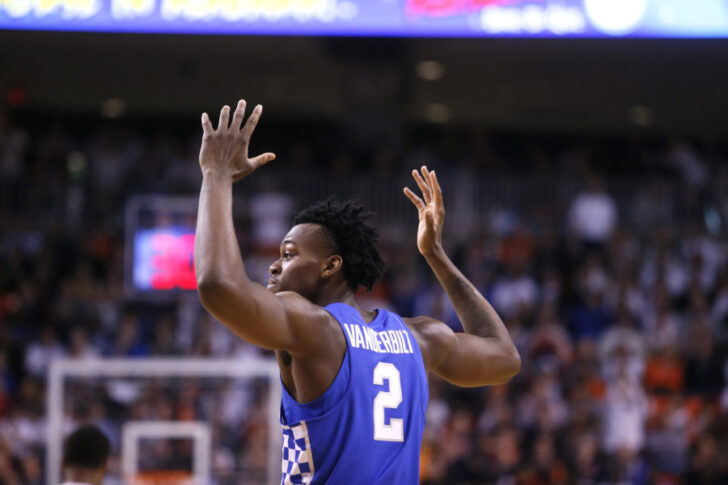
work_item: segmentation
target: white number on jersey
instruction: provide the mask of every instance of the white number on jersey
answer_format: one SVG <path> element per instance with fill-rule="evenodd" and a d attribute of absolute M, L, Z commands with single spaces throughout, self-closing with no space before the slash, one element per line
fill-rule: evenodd
<path fill-rule="evenodd" d="M 383 362 L 379 362 L 374 370 L 373 377 L 373 383 L 376 385 L 383 385 L 385 378 L 389 384 L 389 391 L 381 391 L 376 395 L 373 405 L 374 433 L 374 440 L 397 442 L 404 442 L 403 429 L 403 419 L 399 419 L 391 418 L 389 425 L 385 421 L 385 408 L 392 409 L 396 409 L 402 401 L 402 390 L 399 370 L 391 363 Z"/>

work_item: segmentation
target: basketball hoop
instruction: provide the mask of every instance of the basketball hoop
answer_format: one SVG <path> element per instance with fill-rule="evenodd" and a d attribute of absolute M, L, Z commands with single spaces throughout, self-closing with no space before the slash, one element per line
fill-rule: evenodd
<path fill-rule="evenodd" d="M 149 470 L 136 473 L 130 481 L 130 485 L 203 485 L 201 484 L 196 484 L 193 475 L 189 471 L 177 470 Z"/>

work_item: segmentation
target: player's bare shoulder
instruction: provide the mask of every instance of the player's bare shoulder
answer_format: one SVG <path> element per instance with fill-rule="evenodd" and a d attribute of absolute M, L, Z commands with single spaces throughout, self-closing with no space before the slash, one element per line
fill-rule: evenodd
<path fill-rule="evenodd" d="M 324 319 L 328 321 L 333 317 L 322 307 L 313 303 L 309 300 L 297 293 L 292 291 L 280 291 L 275 294 L 281 302 L 286 310 L 289 318 Z"/>
<path fill-rule="evenodd" d="M 319 345 L 328 346 L 332 340 L 339 341 L 343 345 L 343 333 L 333 316 L 322 307 L 313 303 L 296 292 L 288 291 L 281 291 L 276 293 L 286 312 L 286 317 L 299 338 L 310 342 L 309 348 L 315 353 L 319 351 Z"/>
<path fill-rule="evenodd" d="M 457 337 L 450 327 L 441 321 L 429 316 L 417 316 L 402 319 L 415 337 L 422 353 L 425 366 L 428 372 L 439 367 L 439 366 L 450 354 L 455 348 L 457 344 Z"/>

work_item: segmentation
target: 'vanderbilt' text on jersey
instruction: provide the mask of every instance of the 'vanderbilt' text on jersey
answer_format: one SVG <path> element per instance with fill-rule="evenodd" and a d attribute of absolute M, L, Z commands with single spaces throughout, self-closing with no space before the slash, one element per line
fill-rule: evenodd
<path fill-rule="evenodd" d="M 283 387 L 281 409 L 281 421 L 283 428 L 282 484 L 367 484 L 406 485 L 419 483 L 419 457 L 428 399 L 427 378 L 420 350 L 412 334 L 398 315 L 381 309 L 369 324 L 365 323 L 356 309 L 343 303 L 336 303 L 326 307 L 341 326 L 346 338 L 347 348 L 341 367 L 332 384 L 320 398 L 308 403 L 298 403 Z"/>

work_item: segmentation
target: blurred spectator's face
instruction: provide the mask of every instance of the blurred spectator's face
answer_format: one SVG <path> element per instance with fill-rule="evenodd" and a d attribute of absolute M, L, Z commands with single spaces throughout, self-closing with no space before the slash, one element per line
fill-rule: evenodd
<path fill-rule="evenodd" d="M 458 410 L 453 417 L 452 426 L 454 431 L 460 433 L 467 434 L 471 430 L 472 426 L 472 418 L 471 414 L 466 411 L 462 410 Z"/>
<path fill-rule="evenodd" d="M 597 441 L 593 436 L 587 435 L 582 438 L 578 441 L 578 445 L 576 449 L 576 460 L 579 467 L 585 468 L 591 465 L 596 457 L 597 449 Z"/>
<path fill-rule="evenodd" d="M 29 454 L 24 457 L 22 462 L 22 466 L 24 474 L 26 478 L 35 483 L 39 482 L 42 476 L 42 472 L 39 460 L 37 456 L 33 454 Z"/>
<path fill-rule="evenodd" d="M 330 245 L 320 225 L 312 223 L 307 223 L 294 226 L 285 237 L 280 247 L 280 258 L 270 266 L 269 271 L 271 276 L 267 288 L 275 293 L 282 291 L 294 291 L 314 302 L 322 287 L 327 281 L 322 275 L 328 257 L 331 256 Z"/>
<path fill-rule="evenodd" d="M 155 330 L 155 339 L 157 344 L 161 346 L 165 346 L 170 344 L 174 337 L 174 331 L 172 322 L 169 320 L 162 320 Z"/>
<path fill-rule="evenodd" d="M 554 445 L 553 440 L 550 435 L 542 435 L 537 440 L 535 446 L 535 458 L 537 463 L 541 466 L 550 466 L 554 459 Z"/>
<path fill-rule="evenodd" d="M 87 342 L 87 338 L 86 334 L 83 329 L 76 327 L 72 330 L 71 341 L 72 347 L 74 351 L 81 351 L 85 346 Z"/>
<path fill-rule="evenodd" d="M 137 327 L 136 320 L 131 316 L 126 316 L 122 322 L 120 326 L 118 335 L 117 340 L 122 344 L 130 345 L 135 341 L 137 333 Z"/>
<path fill-rule="evenodd" d="M 702 358 L 706 358 L 710 357 L 713 351 L 713 343 L 710 334 L 708 332 L 696 331 L 693 341 L 695 345 L 695 352 L 698 357 Z"/>
<path fill-rule="evenodd" d="M 520 456 L 518 438 L 518 434 L 515 430 L 510 429 L 501 431 L 497 436 L 495 444 L 495 458 L 501 468 L 505 469 L 514 465 L 520 460 Z"/>
<path fill-rule="evenodd" d="M 693 458 L 693 467 L 698 469 L 703 468 L 711 468 L 717 463 L 717 449 L 715 441 L 710 437 L 706 436 L 699 439 Z"/>

